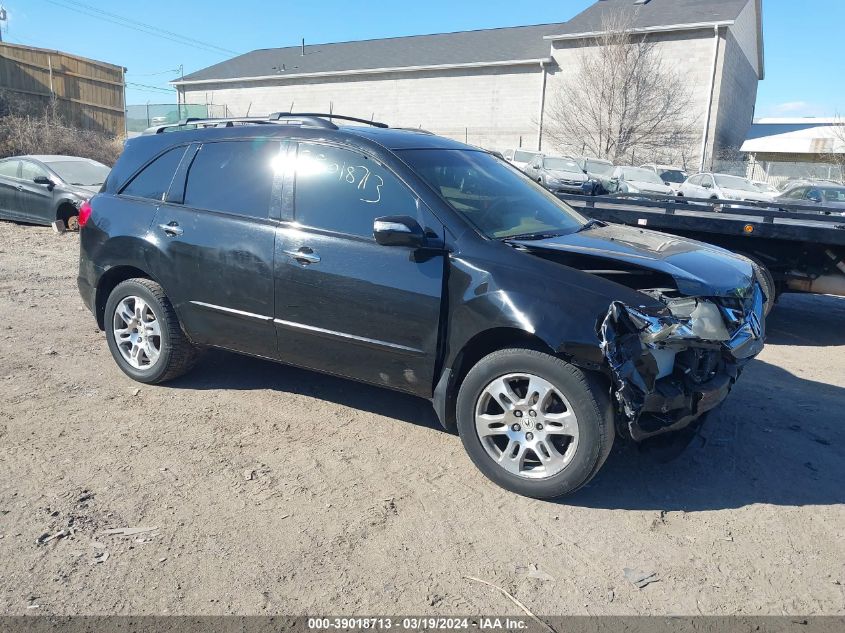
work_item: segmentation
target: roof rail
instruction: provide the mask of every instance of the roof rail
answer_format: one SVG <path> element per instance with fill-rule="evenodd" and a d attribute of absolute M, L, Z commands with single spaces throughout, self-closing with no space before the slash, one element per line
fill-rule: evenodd
<path fill-rule="evenodd" d="M 232 127 L 236 124 L 268 124 L 273 123 L 262 117 L 209 118 L 189 117 L 180 120 L 176 123 L 150 127 L 143 132 L 144 135 L 157 134 L 164 133 L 170 131 L 177 131 L 181 128 L 195 129 L 199 127 Z"/>
<path fill-rule="evenodd" d="M 344 121 L 356 122 L 380 128 L 389 128 L 387 124 L 366 119 L 330 113 L 303 113 L 281 112 L 272 113 L 268 118 L 270 120 L 282 120 L 288 118 L 308 119 L 314 122 L 320 121 L 319 127 L 329 127 L 325 124 L 334 125 L 330 120 L 337 119 Z M 337 130 L 337 125 L 333 127 Z"/>

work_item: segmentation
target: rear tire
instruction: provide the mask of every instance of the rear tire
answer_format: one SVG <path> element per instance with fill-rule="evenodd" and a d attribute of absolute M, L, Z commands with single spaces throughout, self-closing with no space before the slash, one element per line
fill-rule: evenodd
<path fill-rule="evenodd" d="M 555 498 L 570 494 L 587 483 L 597 473 L 610 451 L 615 436 L 607 395 L 600 392 L 599 381 L 592 381 L 579 369 L 554 356 L 531 349 L 504 349 L 484 357 L 469 371 L 459 390 L 456 410 L 459 435 L 469 456 L 483 474 L 503 488 L 524 496 L 542 499 Z"/>
<path fill-rule="evenodd" d="M 188 339 L 182 330 L 174 308 L 159 284 L 147 278 L 134 278 L 120 283 L 112 290 L 105 307 L 105 330 L 109 348 L 120 369 L 134 380 L 148 384 L 159 384 L 187 373 L 194 365 L 198 356 L 198 350 Z"/>

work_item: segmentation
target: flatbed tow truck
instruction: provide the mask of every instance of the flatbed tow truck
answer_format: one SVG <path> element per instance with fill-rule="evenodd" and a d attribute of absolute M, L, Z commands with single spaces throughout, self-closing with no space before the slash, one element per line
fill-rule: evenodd
<path fill-rule="evenodd" d="M 845 296 L 845 216 L 842 209 L 814 206 L 665 196 L 623 195 L 592 196 L 559 194 L 560 198 L 588 217 L 601 221 L 628 225 L 691 238 L 716 245 L 745 256 L 755 263 L 769 288 L 763 288 L 774 301 L 784 292 L 797 292 Z"/>

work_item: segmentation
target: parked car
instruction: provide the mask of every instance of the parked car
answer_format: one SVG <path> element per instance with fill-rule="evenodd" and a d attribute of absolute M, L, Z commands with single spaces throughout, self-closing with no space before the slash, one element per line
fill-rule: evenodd
<path fill-rule="evenodd" d="M 551 191 L 557 193 L 574 193 L 583 194 L 589 177 L 583 172 L 577 162 L 573 158 L 563 157 L 536 156 L 524 170 L 527 175 Z"/>
<path fill-rule="evenodd" d="M 845 210 L 845 186 L 828 184 L 806 184 L 792 187 L 774 198 L 774 201 L 786 204 L 810 205 L 834 209 L 840 209 Z"/>
<path fill-rule="evenodd" d="M 525 169 L 529 163 L 537 157 L 542 155 L 541 153 L 522 149 L 508 149 L 503 153 L 505 160 L 521 170 Z"/>
<path fill-rule="evenodd" d="M 76 229 L 79 205 L 98 191 L 109 173 L 109 167 L 92 160 L 78 157 L 57 155 L 29 155 L 9 158 L 0 161 L 0 217 L 23 222 L 48 225 L 57 220 L 63 221 L 68 228 Z"/>
<path fill-rule="evenodd" d="M 218 347 L 349 378 L 430 399 L 444 428 L 457 431 L 471 459 L 488 478 L 511 491 L 539 498 L 558 497 L 585 485 L 602 466 L 617 435 L 640 443 L 665 434 L 683 441 L 724 400 L 745 364 L 762 350 L 765 333 L 763 293 L 749 261 L 719 248 L 677 237 L 589 220 L 525 175 L 489 153 L 449 139 L 376 125 L 340 127 L 327 116 L 278 114 L 261 124 L 172 131 L 130 139 L 100 194 L 82 206 L 78 286 L 121 370 L 135 381 L 156 385 L 188 372 L 203 347 Z M 302 422 L 332 431 L 332 421 L 306 414 Z"/>
<path fill-rule="evenodd" d="M 762 192 L 748 179 L 736 176 L 722 174 L 700 173 L 689 178 L 679 189 L 678 195 L 694 198 L 704 198 L 728 200 L 735 200 L 761 202 L 769 202 L 774 197 L 770 194 Z"/>
<path fill-rule="evenodd" d="M 653 170 L 632 166 L 618 166 L 614 169 L 608 189 L 609 193 L 644 194 L 653 194 L 674 195 L 674 190 L 669 186 L 664 184 L 658 175 Z"/>
<path fill-rule="evenodd" d="M 614 165 L 609 161 L 602 159 L 586 157 L 575 157 L 576 162 L 578 163 L 584 173 L 588 176 L 589 180 L 593 185 L 591 195 L 600 195 L 608 193 L 608 189 L 614 170 Z"/>
<path fill-rule="evenodd" d="M 647 169 L 655 173 L 662 182 L 673 190 L 676 194 L 680 186 L 684 183 L 688 176 L 687 172 L 681 168 L 657 164 L 646 164 L 641 167 Z"/>

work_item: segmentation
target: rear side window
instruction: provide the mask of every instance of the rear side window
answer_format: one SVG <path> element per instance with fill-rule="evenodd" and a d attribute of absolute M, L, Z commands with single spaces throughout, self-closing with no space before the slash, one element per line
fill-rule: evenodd
<path fill-rule="evenodd" d="M 297 222 L 308 226 L 353 235 L 372 238 L 374 220 L 379 217 L 393 215 L 417 216 L 417 199 L 411 190 L 387 169 L 371 158 L 349 150 L 301 142 L 296 161 L 295 216 Z"/>
<path fill-rule="evenodd" d="M 204 144 L 195 157 L 188 173 L 184 204 L 194 208 L 227 212 L 249 217 L 268 218 L 275 167 L 277 169 L 280 145 L 278 141 L 253 140 L 240 142 L 235 141 Z"/>
<path fill-rule="evenodd" d="M 8 161 L 0 162 L 0 176 L 14 177 L 18 177 L 18 167 L 21 161 L 15 160 L 10 160 Z"/>
<path fill-rule="evenodd" d="M 36 164 L 28 161 L 22 161 L 21 176 L 22 180 L 32 181 L 37 177 L 45 177 L 49 176 L 48 172 L 43 168 Z"/>
<path fill-rule="evenodd" d="M 183 146 L 170 149 L 156 159 L 135 176 L 121 192 L 122 195 L 144 198 L 158 201 L 162 201 L 169 188 L 181 160 L 187 148 Z"/>

